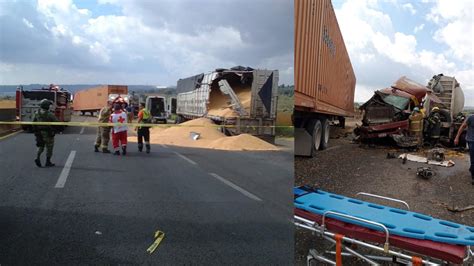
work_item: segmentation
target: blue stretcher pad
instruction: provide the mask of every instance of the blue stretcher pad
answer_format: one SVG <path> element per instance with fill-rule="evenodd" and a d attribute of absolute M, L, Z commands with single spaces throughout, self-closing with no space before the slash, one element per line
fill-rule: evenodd
<path fill-rule="evenodd" d="M 294 202 L 295 207 L 317 214 L 322 215 L 327 211 L 332 211 L 380 223 L 386 226 L 391 234 L 407 237 L 459 245 L 474 246 L 474 227 L 467 226 L 447 221 L 436 219 L 432 217 L 414 212 L 371 203 L 319 190 L 314 190 L 302 188 L 294 188 L 294 193 L 295 197 Z M 328 214 L 327 217 L 358 225 L 379 231 L 383 231 L 380 227 L 349 219 Z"/>

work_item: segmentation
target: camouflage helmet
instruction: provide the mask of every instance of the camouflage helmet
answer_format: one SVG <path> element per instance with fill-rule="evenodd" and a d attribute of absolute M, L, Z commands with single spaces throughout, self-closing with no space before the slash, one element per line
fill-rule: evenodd
<path fill-rule="evenodd" d="M 40 104 L 40 108 L 45 109 L 49 109 L 49 108 L 52 103 L 50 100 L 44 99 L 42 101 L 41 99 L 39 106 Z"/>

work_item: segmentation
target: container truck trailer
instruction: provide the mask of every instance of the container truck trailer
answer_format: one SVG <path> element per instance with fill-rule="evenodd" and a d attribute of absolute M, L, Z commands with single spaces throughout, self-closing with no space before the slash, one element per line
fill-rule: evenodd
<path fill-rule="evenodd" d="M 354 95 L 356 79 L 352 66 L 336 17 L 332 4 L 330 0 L 295 0 L 295 104 L 293 118 L 293 122 L 295 129 L 295 155 L 312 156 L 319 150 L 325 149 L 328 145 L 330 132 L 330 121 L 339 121 L 340 126 L 344 126 L 345 117 L 354 115 Z"/>
<path fill-rule="evenodd" d="M 84 116 L 87 111 L 92 115 L 96 112 L 100 111 L 107 103 L 108 99 L 114 99 L 120 96 L 128 103 L 130 97 L 128 94 L 128 87 L 123 85 L 104 85 L 95 87 L 79 91 L 75 93 L 73 103 L 74 111 L 80 111 Z"/>

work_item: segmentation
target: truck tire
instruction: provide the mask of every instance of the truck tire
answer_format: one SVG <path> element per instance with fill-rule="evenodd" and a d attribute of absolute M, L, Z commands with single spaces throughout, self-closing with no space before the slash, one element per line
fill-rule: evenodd
<path fill-rule="evenodd" d="M 323 150 L 327 148 L 328 146 L 329 139 L 330 135 L 330 124 L 328 119 L 323 119 L 322 121 L 321 119 L 322 129 L 321 143 L 319 149 L 319 150 Z"/>
<path fill-rule="evenodd" d="M 310 134 L 312 137 L 311 157 L 312 156 L 314 156 L 319 148 L 321 143 L 322 135 L 322 125 L 320 120 L 318 119 L 314 119 L 309 122 L 306 129 Z"/>

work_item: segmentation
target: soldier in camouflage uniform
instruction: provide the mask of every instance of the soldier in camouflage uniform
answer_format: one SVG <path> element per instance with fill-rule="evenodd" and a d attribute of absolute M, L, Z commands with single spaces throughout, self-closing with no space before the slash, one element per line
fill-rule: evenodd
<path fill-rule="evenodd" d="M 110 153 L 110 150 L 108 150 L 108 145 L 110 138 L 110 134 L 111 128 L 110 126 L 106 126 L 104 127 L 98 127 L 97 136 L 94 148 L 95 152 L 99 152 L 99 147 L 101 147 L 103 153 Z M 98 121 L 100 123 L 108 123 L 109 121 L 110 116 L 112 113 L 111 102 L 108 102 L 107 105 L 100 110 Z"/>
<path fill-rule="evenodd" d="M 37 156 L 35 160 L 35 164 L 39 167 L 42 167 L 40 157 L 46 146 L 46 156 L 47 158 L 45 166 L 50 167 L 56 165 L 50 161 L 53 153 L 54 141 L 55 130 L 54 126 L 46 125 L 38 125 L 33 127 L 35 133 L 36 141 L 36 145 L 38 148 L 37 152 Z M 34 115 L 33 122 L 56 122 L 58 121 L 54 115 L 48 110 L 52 102 L 44 98 L 40 103 L 40 108 Z"/>

